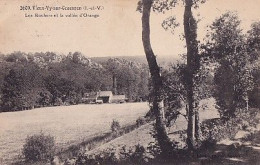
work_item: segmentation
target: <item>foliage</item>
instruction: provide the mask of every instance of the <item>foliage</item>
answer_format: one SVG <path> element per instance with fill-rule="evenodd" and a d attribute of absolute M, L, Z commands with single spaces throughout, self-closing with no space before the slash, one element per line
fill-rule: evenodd
<path fill-rule="evenodd" d="M 143 117 L 139 117 L 136 121 L 136 123 L 137 127 L 141 126 L 147 123 L 147 119 Z"/>
<path fill-rule="evenodd" d="M 248 31 L 247 44 L 247 48 L 250 56 L 250 60 L 253 61 L 259 58 L 260 44 L 260 21 L 256 22 L 255 22 L 251 25 L 251 29 Z"/>
<path fill-rule="evenodd" d="M 214 96 L 216 100 L 217 106 L 222 117 L 234 117 L 235 112 L 240 108 L 244 108 L 246 105 L 246 101 L 248 94 L 253 88 L 253 79 L 250 65 L 249 61 L 249 57 L 246 46 L 247 44 L 245 36 L 240 28 L 240 21 L 235 13 L 227 12 L 220 17 L 212 24 L 211 29 L 212 30 L 209 34 L 208 38 L 208 42 L 205 47 L 206 47 L 206 54 L 210 55 L 215 63 L 217 63 L 217 66 L 214 77 L 215 88 L 214 92 Z"/>
<path fill-rule="evenodd" d="M 210 142 L 214 143 L 215 142 L 228 138 L 234 138 L 235 134 L 237 133 L 239 128 L 238 128 L 236 120 L 234 120 L 224 121 L 220 119 L 212 119 L 201 125 L 202 137 L 201 141 Z"/>
<path fill-rule="evenodd" d="M 164 13 L 170 10 L 171 10 L 178 5 L 184 5 L 184 0 L 153 0 L 153 3 L 152 10 L 157 13 Z M 197 7 L 198 9 L 200 4 L 203 4 L 207 1 L 205 0 L 193 0 L 194 5 L 192 6 L 197 9 Z M 137 7 L 137 11 L 142 12 L 142 0 L 138 1 Z"/>
<path fill-rule="evenodd" d="M 128 151 L 124 145 L 120 150 L 120 161 L 125 163 L 128 164 L 141 164 L 139 165 L 147 163 L 148 159 L 145 155 L 146 149 L 142 146 L 139 144 L 135 145 L 133 148 L 129 148 Z"/>
<path fill-rule="evenodd" d="M 173 35 L 174 33 L 175 28 L 179 26 L 179 23 L 177 22 L 175 17 L 174 16 L 170 16 L 172 17 L 169 17 L 162 22 L 162 27 L 166 30 L 170 30 Z"/>
<path fill-rule="evenodd" d="M 36 98 L 37 92 L 37 84 L 41 85 L 41 81 L 38 74 L 37 73 L 39 70 L 38 66 L 27 64 L 25 65 L 18 65 L 9 70 L 9 72 L 4 78 L 3 86 L 2 91 L 2 104 L 4 111 L 14 111 L 33 108 L 35 105 Z"/>
<path fill-rule="evenodd" d="M 245 109 L 241 109 L 235 113 L 236 117 L 237 118 L 232 118 L 228 120 L 218 119 L 220 118 L 215 119 L 211 119 L 206 121 L 202 123 L 201 128 L 202 126 L 202 132 L 203 138 L 202 136 L 202 141 L 208 141 L 215 142 L 228 138 L 233 139 L 236 134 L 239 130 L 250 130 L 251 128 L 255 128 L 259 122 L 259 120 L 257 117 L 258 109 L 249 109 L 249 112 Z"/>
<path fill-rule="evenodd" d="M 109 75 L 112 80 L 113 75 L 116 79 L 117 85 L 117 94 L 126 94 L 129 100 L 137 101 L 140 98 L 146 100 L 148 93 L 148 67 L 145 65 L 128 61 L 124 59 L 115 58 L 113 59 L 109 59 L 106 61 L 102 63 L 102 64 L 107 71 L 109 71 L 108 75 Z"/>
<path fill-rule="evenodd" d="M 51 98 L 53 97 L 51 93 L 47 90 L 41 90 L 43 91 L 39 91 L 37 100 L 36 104 L 40 106 L 39 107 L 41 106 L 46 107 L 44 106 L 49 106 L 51 103 Z"/>
<path fill-rule="evenodd" d="M 113 120 L 111 124 L 111 128 L 112 132 L 118 132 L 121 127 L 118 121 L 117 120 Z"/>
<path fill-rule="evenodd" d="M 256 107 L 260 108 L 260 87 L 260 64 L 260 40 L 260 21 L 256 22 L 251 25 L 251 29 L 248 31 L 247 44 L 247 50 L 249 54 L 250 58 L 252 75 L 253 75 L 253 80 L 255 84 L 254 85 L 254 89 L 250 92 L 249 93 L 249 105 L 252 107 Z"/>
<path fill-rule="evenodd" d="M 171 140 L 172 141 L 167 141 L 167 146 L 161 146 L 159 143 L 160 140 L 162 140 L 161 135 L 157 133 L 156 123 L 154 123 L 154 126 L 150 133 L 155 140 L 155 142 L 153 142 L 149 143 L 148 150 L 147 152 L 151 154 L 153 157 L 157 157 L 158 156 L 164 158 L 168 158 L 174 156 L 172 155 L 177 149 L 178 151 L 178 142 Z M 169 151 L 166 154 L 164 151 L 163 150 Z M 164 147 L 166 148 L 163 148 Z"/>
<path fill-rule="evenodd" d="M 176 120 L 179 115 L 181 114 L 180 111 L 181 108 L 185 107 L 187 93 L 186 95 L 185 87 L 184 74 L 184 73 L 186 65 L 184 64 L 179 63 L 177 64 L 172 66 L 171 71 L 164 71 L 162 74 L 164 84 L 163 88 L 164 92 L 164 100 L 166 111 L 165 109 L 165 114 L 167 121 L 167 126 L 170 126 L 171 122 Z"/>
<path fill-rule="evenodd" d="M 134 101 L 142 99 L 145 100 L 148 94 L 148 75 L 147 66 L 135 62 L 118 59 L 108 59 L 107 61 L 98 63 L 94 62 L 79 52 L 71 53 L 67 55 L 60 55 L 52 52 L 27 54 L 20 52 L 13 52 L 13 53 L 1 56 L 0 62 L 1 66 L 0 77 L 0 98 L 1 100 L 0 111 L 13 111 L 31 109 L 35 107 L 40 107 L 66 105 L 72 105 L 81 103 L 86 93 L 95 92 L 102 90 L 112 90 L 112 74 L 117 75 L 118 94 L 125 94 Z M 110 69 L 111 66 L 115 68 Z"/>
<path fill-rule="evenodd" d="M 34 135 L 27 137 L 26 142 L 23 147 L 23 154 L 27 162 L 28 161 L 49 161 L 53 158 L 55 149 L 55 144 L 54 137 L 53 137 L 49 135 L 45 135 L 42 133 L 40 134 Z"/>
<path fill-rule="evenodd" d="M 260 140 L 260 136 L 258 135 L 260 135 L 260 131 L 255 131 L 251 132 L 242 138 L 242 141 L 245 142 L 250 142 L 254 145 L 257 145 L 258 144 Z"/>
<path fill-rule="evenodd" d="M 182 102 L 186 103 L 187 114 L 188 118 L 188 129 L 187 133 L 188 135 L 187 142 L 190 144 L 187 146 L 192 146 L 194 134 L 196 131 L 195 136 L 198 137 L 199 135 L 199 123 L 198 106 L 200 99 L 200 95 L 204 92 L 202 88 L 199 87 L 200 82 L 204 75 L 203 70 L 200 70 L 200 59 L 198 50 L 197 31 L 197 22 L 192 14 L 192 8 L 198 8 L 200 3 L 205 3 L 205 0 L 188 0 L 184 1 L 172 0 L 168 1 L 164 0 L 159 0 L 145 1 L 146 0 L 138 2 L 137 10 L 143 13 L 142 21 L 143 29 L 143 43 L 146 56 L 148 61 L 153 82 L 153 89 L 150 95 L 152 96 L 150 100 L 155 104 L 156 102 L 156 98 L 160 98 L 160 102 L 164 99 L 155 89 L 161 90 L 161 76 L 157 76 L 156 73 L 158 72 L 156 60 L 150 44 L 150 27 L 149 23 L 150 11 L 151 9 L 156 12 L 163 13 L 174 8 L 179 2 L 183 2 L 185 7 L 184 18 L 184 28 L 187 50 L 187 60 L 186 65 L 182 69 L 182 73 L 183 81 L 181 81 L 176 74 L 172 80 L 168 78 L 168 84 L 163 84 L 165 89 L 166 86 L 166 90 L 162 92 L 167 91 L 167 85 L 171 88 L 171 87 L 175 87 L 178 89 L 171 89 L 166 95 L 166 102 L 168 113 L 167 111 L 168 126 L 171 121 L 176 119 L 180 113 L 178 110 L 183 106 Z M 176 21 L 175 17 L 171 16 L 162 23 L 163 29 L 169 30 L 169 28 L 173 34 L 175 28 L 179 25 Z M 164 123 L 156 125 L 158 134 L 157 139 L 158 140 L 166 138 L 165 131 L 160 132 L 160 130 L 164 130 Z M 180 92 L 180 88 L 186 90 L 185 97 L 183 93 L 184 92 Z M 159 112 L 156 119 L 161 117 L 160 115 L 165 112 Z M 157 107 L 153 106 L 155 113 Z M 161 150 L 166 150 L 167 146 Z M 156 79 L 159 81 L 156 84 Z M 174 85 L 178 83 L 177 87 Z M 167 99 L 167 95 L 168 93 L 168 101 Z M 192 129 L 195 128 L 195 131 Z"/>
<path fill-rule="evenodd" d="M 178 63 L 173 65 L 170 71 L 164 71 L 162 74 L 164 85 L 164 96 L 165 110 L 165 114 L 167 126 L 171 126 L 180 115 L 184 116 L 187 120 L 187 114 L 180 111 L 187 108 L 187 101 L 186 96 L 187 98 L 186 85 L 185 77 L 186 71 L 186 65 L 183 63 Z M 198 101 L 211 97 L 211 93 L 213 86 L 213 78 L 210 74 L 209 67 L 208 69 L 205 65 L 201 65 L 199 70 L 195 77 L 196 89 L 196 100 Z M 202 107 L 198 106 L 198 109 L 203 109 L 203 104 Z"/>
<path fill-rule="evenodd" d="M 249 91 L 249 106 L 252 107 L 256 108 L 260 108 L 260 90 L 258 86 L 259 86 L 259 82 L 250 93 Z"/>
<path fill-rule="evenodd" d="M 105 165 L 130 164 L 128 165 L 133 164 L 139 165 L 147 163 L 147 159 L 148 160 L 145 155 L 146 150 L 145 149 L 144 147 L 138 144 L 138 145 L 135 146 L 128 149 L 124 146 L 121 148 L 120 148 L 118 152 L 115 149 L 109 148 L 99 153 L 95 154 L 86 155 L 82 154 L 77 158 L 76 163 L 78 165 L 83 165 L 88 164 L 92 165 L 96 164 Z"/>
<path fill-rule="evenodd" d="M 117 164 L 118 159 L 117 159 L 115 155 L 115 151 L 113 149 L 109 149 L 107 150 L 95 155 L 96 154 L 90 155 L 85 155 L 83 154 L 79 155 L 76 161 L 76 165 L 86 165 L 86 164 L 90 165 L 94 165 L 98 164 L 103 165 L 103 164 L 112 165 Z"/>

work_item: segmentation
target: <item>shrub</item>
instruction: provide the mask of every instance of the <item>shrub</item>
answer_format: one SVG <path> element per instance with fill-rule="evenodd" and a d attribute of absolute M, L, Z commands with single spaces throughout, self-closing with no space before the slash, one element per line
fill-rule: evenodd
<path fill-rule="evenodd" d="M 121 149 L 120 154 L 120 158 L 121 164 L 137 164 L 135 165 L 141 164 L 145 164 L 148 160 L 147 156 L 145 155 L 146 151 L 146 149 L 142 146 L 139 144 L 132 147 L 131 146 L 128 150 L 124 145 Z"/>
<path fill-rule="evenodd" d="M 113 149 L 108 149 L 101 152 L 101 153 L 89 155 L 81 154 L 77 157 L 76 164 L 77 165 L 109 165 L 114 165 L 118 164 L 118 158 L 116 156 L 115 150 Z"/>
<path fill-rule="evenodd" d="M 113 120 L 111 126 L 111 127 L 112 132 L 118 132 L 121 126 L 120 125 L 118 121 L 117 120 Z"/>
<path fill-rule="evenodd" d="M 139 117 L 136 121 L 137 128 L 138 127 L 142 125 L 146 124 L 146 119 L 143 117 Z"/>
<path fill-rule="evenodd" d="M 52 159 L 54 155 L 55 149 L 55 144 L 54 137 L 53 137 L 49 135 L 44 135 L 43 133 L 39 133 L 41 134 L 38 134 L 27 137 L 26 142 L 23 147 L 23 154 L 27 162 L 28 161 L 47 161 Z"/>
<path fill-rule="evenodd" d="M 64 103 L 63 102 L 61 98 L 55 98 L 54 100 L 54 104 L 52 105 L 56 106 L 60 106 Z"/>
<path fill-rule="evenodd" d="M 201 127 L 202 135 L 202 141 L 220 141 L 227 138 L 232 139 L 234 138 L 239 129 L 237 120 L 235 119 L 231 119 L 226 121 L 219 119 L 210 119 L 202 123 Z"/>
<path fill-rule="evenodd" d="M 147 151 L 153 158 L 154 158 L 161 154 L 161 150 L 157 142 L 151 142 L 148 144 Z"/>
<path fill-rule="evenodd" d="M 201 126 L 202 134 L 202 141 L 206 140 L 207 142 L 208 140 L 219 141 L 227 138 L 232 139 L 233 139 L 239 130 L 247 130 L 254 129 L 257 125 L 259 123 L 259 119 L 257 117 L 257 113 L 258 113 L 257 109 L 249 109 L 248 111 L 245 109 L 239 109 L 239 111 L 235 113 L 235 117 L 234 118 L 230 118 L 225 120 L 216 118 L 217 119 L 210 119 L 203 122 Z"/>
<path fill-rule="evenodd" d="M 256 133 L 258 132 L 250 132 L 249 134 L 245 135 L 242 139 L 243 142 L 250 142 L 254 143 L 255 140 L 256 142 L 257 138 L 259 138 L 260 137 L 259 134 L 260 132 Z"/>
<path fill-rule="evenodd" d="M 214 151 L 216 149 L 216 145 L 217 143 L 216 139 L 212 139 L 212 137 L 209 137 L 209 138 L 202 141 L 198 149 L 199 153 L 210 153 L 210 151 Z"/>
<path fill-rule="evenodd" d="M 145 154 L 146 152 L 145 148 L 139 144 L 137 145 L 128 149 L 124 146 L 123 147 L 119 149 L 119 153 L 115 148 L 109 148 L 100 152 L 101 153 L 91 154 L 89 155 L 81 154 L 77 157 L 76 164 L 79 165 L 87 165 L 85 164 L 92 165 L 137 165 L 141 164 L 143 165 L 147 163 L 148 159 Z"/>

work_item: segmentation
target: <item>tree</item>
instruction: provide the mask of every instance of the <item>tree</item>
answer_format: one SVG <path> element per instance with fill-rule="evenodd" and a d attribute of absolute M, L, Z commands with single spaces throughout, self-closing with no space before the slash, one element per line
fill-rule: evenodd
<path fill-rule="evenodd" d="M 125 94 L 129 99 L 130 100 L 138 100 L 140 97 L 145 98 L 148 94 L 148 70 L 146 66 L 146 65 L 135 62 L 117 58 L 110 58 L 102 64 L 107 71 L 107 75 L 110 76 L 110 79 L 113 79 L 113 92 L 117 94 Z"/>
<path fill-rule="evenodd" d="M 192 8 L 198 8 L 200 3 L 205 3 L 205 0 L 184 0 L 185 9 L 184 16 L 184 30 L 185 34 L 184 36 L 186 41 L 187 51 L 187 63 L 184 73 L 183 71 L 184 77 L 184 81 L 185 89 L 187 90 L 186 94 L 187 108 L 188 121 L 187 136 L 188 136 L 187 141 L 188 147 L 191 151 L 194 147 L 194 138 L 199 139 L 200 128 L 199 123 L 199 114 L 198 110 L 199 98 L 199 89 L 198 84 L 201 79 L 200 70 L 200 60 L 198 51 L 197 30 L 197 22 L 192 14 Z M 154 0 L 152 6 L 153 11 L 165 13 L 165 11 L 173 9 L 180 1 L 176 0 L 169 0 L 171 1 L 163 0 Z M 179 25 L 176 21 L 175 17 L 171 16 L 162 23 L 163 29 L 169 30 L 169 28 L 173 34 L 175 28 Z"/>
<path fill-rule="evenodd" d="M 42 91 L 39 91 L 38 96 L 37 103 L 39 107 L 44 106 L 42 107 L 50 106 L 51 104 L 52 95 L 51 94 L 47 89 L 43 89 Z"/>
<path fill-rule="evenodd" d="M 192 150 L 194 145 L 194 136 L 198 140 L 200 135 L 199 116 L 198 107 L 200 99 L 199 84 L 202 79 L 202 73 L 200 69 L 200 59 L 198 51 L 197 30 L 197 22 L 193 16 L 192 12 L 192 8 L 198 8 L 200 4 L 205 3 L 205 0 L 184 0 L 185 9 L 184 12 L 184 38 L 186 42 L 187 54 L 185 71 L 183 72 L 184 76 L 184 82 L 186 93 L 187 109 L 188 121 L 187 136 L 188 136 L 187 140 L 188 148 Z M 167 10 L 174 8 L 180 1 L 176 0 L 164 1 L 166 0 L 157 0 L 154 8 L 158 11 L 163 13 Z M 173 33 L 175 28 L 179 25 L 176 21 L 175 16 L 171 16 L 162 22 L 162 26 L 165 30 L 169 30 Z"/>
<path fill-rule="evenodd" d="M 20 65 L 14 66 L 4 78 L 4 82 L 2 92 L 3 96 L 2 97 L 2 101 L 3 107 L 5 111 L 14 111 L 33 108 L 35 106 L 37 95 L 38 88 L 41 83 L 41 77 L 39 73 L 38 67 L 33 64 L 27 63 L 29 64 L 24 65 Z"/>
<path fill-rule="evenodd" d="M 21 108 L 22 103 L 21 100 L 22 96 L 21 91 L 21 78 L 19 75 L 14 69 L 10 70 L 8 75 L 6 75 L 4 79 L 4 83 L 2 91 L 2 106 L 4 110 L 5 111 L 11 111 L 20 110 Z"/>
<path fill-rule="evenodd" d="M 178 64 L 173 64 L 170 71 L 166 70 L 162 73 L 163 83 L 164 92 L 165 112 L 167 127 L 171 126 L 176 120 L 179 116 L 179 115 L 183 115 L 186 119 L 186 114 L 182 114 L 180 110 L 185 107 L 186 103 L 187 93 L 185 89 L 184 75 L 183 72 L 185 71 L 186 65 L 187 64 L 181 63 L 176 63 Z"/>
<path fill-rule="evenodd" d="M 188 117 L 187 138 L 187 144 L 189 149 L 192 150 L 194 147 L 194 137 L 195 135 L 198 140 L 199 136 L 198 134 L 199 132 L 199 123 L 198 104 L 198 100 L 196 97 L 196 92 L 195 94 L 196 86 L 195 77 L 198 72 L 200 65 L 198 53 L 197 29 L 197 23 L 192 13 L 192 6 L 194 5 L 194 1 L 192 0 L 185 0 L 184 22 L 184 30 L 187 49 L 187 68 L 185 76 L 186 82 L 187 97 L 188 107 Z"/>
<path fill-rule="evenodd" d="M 254 84 L 254 89 L 250 92 L 249 93 L 249 103 L 251 107 L 260 107 L 260 65 L 260 25 L 260 21 L 256 22 L 255 22 L 251 25 L 251 29 L 248 31 L 247 44 L 247 50 L 250 57 L 249 57 L 252 74 L 254 79 L 253 78 Z"/>
<path fill-rule="evenodd" d="M 184 74 L 187 93 L 188 113 L 187 141 L 188 149 L 191 150 L 195 149 L 194 148 L 194 144 L 195 140 L 194 138 L 199 141 L 200 132 L 199 115 L 198 107 L 200 99 L 199 98 L 199 94 L 198 90 L 199 86 L 199 81 L 201 76 L 199 71 L 200 69 L 200 57 L 198 52 L 197 29 L 197 22 L 194 17 L 192 13 L 192 9 L 193 7 L 197 8 L 200 1 L 196 0 L 185 0 L 184 21 L 184 37 L 186 42 L 187 52 L 187 64 L 186 73 Z M 205 1 L 201 1 L 203 4 Z"/>
<path fill-rule="evenodd" d="M 215 88 L 214 95 L 218 109 L 222 118 L 227 119 L 235 117 L 238 110 L 246 107 L 246 99 L 248 96 L 248 92 L 252 90 L 253 86 L 252 77 L 250 66 L 250 57 L 248 53 L 246 40 L 246 36 L 242 33 L 242 29 L 240 29 L 240 21 L 235 13 L 227 12 L 219 18 L 215 20 L 211 27 L 211 31 L 209 35 L 209 39 L 207 45 L 208 48 L 207 53 L 211 55 L 214 62 L 218 65 L 215 72 L 214 78 Z"/>
<path fill-rule="evenodd" d="M 248 31 L 247 44 L 247 50 L 249 54 L 250 58 L 250 62 L 254 62 L 258 60 L 256 59 L 259 59 L 260 53 L 260 21 L 256 22 L 255 22 L 251 25 L 251 29 Z"/>
<path fill-rule="evenodd" d="M 66 56 L 60 55 L 50 52 L 42 53 L 44 52 L 29 54 L 19 52 L 15 52 L 5 56 L 1 56 L 0 61 L 1 65 L 0 78 L 0 104 L 9 110 L 19 110 L 33 108 L 34 106 L 39 107 L 43 106 L 60 105 L 65 102 L 71 104 L 76 104 L 80 103 L 85 93 L 90 92 L 96 92 L 100 90 L 112 90 L 112 77 L 110 74 L 114 72 L 118 79 L 118 90 L 119 94 L 129 94 L 129 98 L 133 98 L 133 100 L 137 100 L 140 95 L 144 97 L 148 95 L 146 90 L 148 82 L 147 68 L 140 64 L 126 60 L 121 59 L 109 60 L 104 64 L 99 64 L 92 61 L 80 53 L 81 52 L 70 53 Z M 109 68 L 108 64 L 113 67 L 116 62 L 117 64 L 114 71 Z M 16 94 L 12 94 L 12 92 L 17 92 Z"/>
<path fill-rule="evenodd" d="M 162 155 L 166 155 L 170 152 L 171 148 L 171 144 L 168 135 L 167 135 L 165 122 L 163 117 L 164 115 L 164 108 L 162 96 L 162 79 L 160 75 L 160 69 L 157 63 L 156 58 L 152 49 L 150 39 L 150 14 L 153 1 L 151 0 L 143 0 L 142 3 L 142 35 L 142 40 L 145 53 L 151 75 L 153 90 L 153 92 L 154 96 L 152 105 L 153 104 L 152 108 L 156 119 L 155 127 L 156 131 L 156 137 L 158 141 L 158 143 L 162 151 Z"/>

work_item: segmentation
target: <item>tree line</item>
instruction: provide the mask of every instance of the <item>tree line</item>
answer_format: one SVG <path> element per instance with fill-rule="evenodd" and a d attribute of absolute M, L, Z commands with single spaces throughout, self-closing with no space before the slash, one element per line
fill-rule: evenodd
<path fill-rule="evenodd" d="M 82 103 L 82 97 L 85 97 L 85 93 L 94 92 L 101 90 L 108 90 L 113 91 L 113 76 L 116 77 L 117 94 L 124 94 L 132 101 L 137 101 L 141 98 L 146 99 L 148 94 L 148 71 L 146 66 L 138 63 L 119 59 L 109 59 L 101 64 L 94 62 L 79 52 L 71 53 L 64 55 L 57 54 L 53 52 L 39 53 L 32 53 L 14 52 L 6 55 L 1 54 L 0 59 L 1 66 L 0 77 L 0 97 L 1 111 L 13 111 L 29 109 L 38 107 L 53 106 L 77 104 Z"/>

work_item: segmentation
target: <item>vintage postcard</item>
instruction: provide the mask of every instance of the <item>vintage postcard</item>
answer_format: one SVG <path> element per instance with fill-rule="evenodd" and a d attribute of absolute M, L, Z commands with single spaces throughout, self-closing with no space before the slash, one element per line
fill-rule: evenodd
<path fill-rule="evenodd" d="M 0 0 L 0 164 L 28 165 L 33 164 L 78 165 L 161 164 L 259 164 L 260 146 L 260 39 L 260 0 L 98 0 Z"/>

